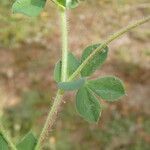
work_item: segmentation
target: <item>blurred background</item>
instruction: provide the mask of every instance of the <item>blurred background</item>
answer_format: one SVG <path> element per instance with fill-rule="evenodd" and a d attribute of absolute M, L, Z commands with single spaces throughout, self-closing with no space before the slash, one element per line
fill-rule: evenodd
<path fill-rule="evenodd" d="M 127 94 L 122 100 L 116 103 L 108 103 L 102 102 L 103 112 L 98 125 L 89 124 L 77 115 L 74 103 L 74 97 L 72 93 L 65 96 L 64 102 L 47 144 L 45 146 L 45 150 L 51 149 L 54 150 L 150 150 L 150 40 L 150 24 L 148 23 L 133 30 L 110 45 L 110 50 L 108 59 L 101 69 L 94 74 L 92 78 L 103 75 L 116 75 L 125 82 Z M 59 59 L 61 52 L 60 32 L 59 28 L 60 26 L 59 15 L 54 5 L 51 1 L 47 1 L 47 6 L 43 13 L 37 18 L 30 18 L 20 15 L 12 14 L 11 10 L 11 6 L 14 0 L 0 0 L 0 114 L 2 117 L 2 121 L 5 127 L 16 142 L 28 132 L 32 128 L 35 134 L 39 134 L 45 120 L 47 113 L 55 95 L 56 85 L 53 79 L 53 71 L 55 63 Z M 79 57 L 86 46 L 94 43 L 98 43 L 122 27 L 127 25 L 129 22 L 150 14 L 150 0 L 84 0 L 79 7 L 69 12 L 69 37 L 70 49 L 75 55 Z"/>

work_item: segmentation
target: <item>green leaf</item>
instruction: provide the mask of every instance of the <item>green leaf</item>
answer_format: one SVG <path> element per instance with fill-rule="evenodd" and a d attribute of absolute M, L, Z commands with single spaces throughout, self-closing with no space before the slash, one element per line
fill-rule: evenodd
<path fill-rule="evenodd" d="M 88 87 L 99 96 L 103 99 L 108 101 L 112 101 L 116 100 L 125 95 L 125 91 L 123 83 L 120 79 L 112 76 L 106 76 L 108 77 L 103 77 L 98 79 L 89 81 L 87 84 Z"/>
<path fill-rule="evenodd" d="M 13 12 L 16 13 L 21 13 L 28 16 L 34 17 L 39 15 L 43 9 L 46 3 L 46 0 L 16 0 L 13 5 L 12 8 Z"/>
<path fill-rule="evenodd" d="M 4 138 L 3 137 L 1 133 L 0 135 L 0 150 L 9 150 L 9 148 L 8 144 Z"/>
<path fill-rule="evenodd" d="M 80 63 L 76 57 L 70 52 L 69 51 L 68 58 L 68 76 L 69 76 L 77 69 L 80 64 Z M 56 64 L 55 66 L 54 73 L 54 80 L 57 82 L 61 82 L 61 69 L 62 63 L 60 59 Z"/>
<path fill-rule="evenodd" d="M 78 59 L 70 52 L 68 54 L 68 76 L 72 75 L 72 72 L 73 74 L 75 70 L 79 67 L 80 63 Z"/>
<path fill-rule="evenodd" d="M 83 87 L 79 89 L 76 96 L 76 106 L 77 110 L 82 117 L 89 122 L 93 122 L 94 123 L 98 122 L 101 112 L 100 104 L 98 100 L 94 95 L 91 90 L 86 87 Z"/>
<path fill-rule="evenodd" d="M 64 90 L 68 90 L 68 91 L 80 89 L 79 88 L 84 85 L 85 81 L 85 80 L 86 79 L 82 78 L 81 79 L 69 82 L 62 82 L 58 83 L 58 88 Z"/>
<path fill-rule="evenodd" d="M 55 65 L 54 72 L 54 80 L 57 82 L 61 82 L 61 73 L 62 61 L 58 61 Z"/>
<path fill-rule="evenodd" d="M 54 0 L 55 3 L 59 6 L 63 8 L 68 8 L 66 9 L 73 8 L 74 8 L 78 6 L 79 2 L 79 0 Z"/>
<path fill-rule="evenodd" d="M 93 73 L 94 73 L 96 69 L 100 68 L 106 59 L 107 57 L 108 51 L 108 47 L 105 47 L 102 51 L 97 53 L 93 58 L 81 71 L 81 75 L 84 77 L 89 76 Z M 85 49 L 82 55 L 81 59 L 81 63 L 97 48 L 101 45 L 100 44 L 96 44 L 91 46 L 90 46 Z"/>
<path fill-rule="evenodd" d="M 34 150 L 37 140 L 36 139 L 32 132 L 30 132 L 19 142 L 21 143 L 17 144 L 17 149 L 20 150 Z"/>
<path fill-rule="evenodd" d="M 66 3 L 66 7 L 69 8 L 74 8 L 78 6 L 79 2 L 79 0 L 66 0 L 67 2 Z"/>

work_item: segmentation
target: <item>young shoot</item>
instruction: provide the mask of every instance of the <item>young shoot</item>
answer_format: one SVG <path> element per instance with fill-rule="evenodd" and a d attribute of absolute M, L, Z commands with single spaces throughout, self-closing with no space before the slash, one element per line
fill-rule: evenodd
<path fill-rule="evenodd" d="M 70 91 L 74 91 L 76 95 L 75 97 L 76 103 L 76 109 L 79 115 L 84 119 L 90 123 L 98 123 L 102 112 L 101 101 L 114 102 L 119 101 L 125 94 L 125 88 L 123 83 L 118 77 L 112 76 L 108 76 L 98 77 L 92 80 L 89 77 L 98 69 L 104 64 L 108 56 L 109 50 L 108 45 L 113 41 L 120 37 L 132 29 L 149 21 L 150 20 L 150 16 L 144 18 L 134 22 L 115 33 L 109 37 L 105 40 L 93 45 L 85 46 L 86 47 L 83 51 L 82 56 L 78 58 L 70 51 L 68 51 L 68 43 L 67 14 L 67 10 L 77 7 L 81 2 L 78 0 L 53 0 L 50 2 L 54 2 L 56 7 L 60 14 L 61 23 L 62 41 L 62 55 L 55 65 L 54 72 L 54 79 L 56 82 L 58 89 L 53 104 L 50 109 L 45 123 L 43 126 L 41 133 L 37 139 L 32 132 L 29 132 L 24 138 L 19 140 L 17 144 L 13 144 L 12 140 L 8 136 L 2 127 L 0 127 L 0 149 L 7 150 L 41 150 L 43 147 L 54 123 L 55 122 L 62 103 L 63 95 Z M 31 17 L 35 17 L 39 15 L 43 10 L 46 4 L 46 0 L 16 0 L 13 5 L 12 8 L 13 13 L 20 13 Z"/>

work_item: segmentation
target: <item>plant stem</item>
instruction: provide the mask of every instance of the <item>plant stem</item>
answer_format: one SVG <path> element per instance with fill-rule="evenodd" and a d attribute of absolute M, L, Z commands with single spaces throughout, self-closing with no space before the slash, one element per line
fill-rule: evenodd
<path fill-rule="evenodd" d="M 62 68 L 61 77 L 61 81 L 64 82 L 67 80 L 67 74 L 68 58 L 68 33 L 67 22 L 67 18 L 66 11 L 64 10 L 59 11 L 61 12 L 61 21 L 62 25 L 61 23 L 62 38 Z"/>
<path fill-rule="evenodd" d="M 64 93 L 64 91 L 62 90 L 58 90 L 57 95 L 56 93 L 56 97 L 52 106 L 50 110 L 46 121 L 39 138 L 35 149 L 38 150 L 41 148 L 42 148 L 42 146 L 46 137 L 47 137 L 50 130 L 56 119 L 58 111 L 61 105 L 62 101 L 62 97 Z M 62 25 L 61 23 L 62 37 L 62 64 L 61 81 L 63 82 L 67 81 L 67 74 L 68 58 L 68 37 L 67 20 L 66 11 L 64 10 L 60 10 L 61 14 L 61 21 Z"/>
<path fill-rule="evenodd" d="M 145 23 L 149 21 L 150 21 L 150 16 L 149 16 L 147 17 L 146 17 L 131 24 L 117 32 L 111 36 L 103 42 L 102 42 L 100 46 L 93 51 L 87 58 L 78 68 L 69 78 L 68 80 L 70 81 L 74 79 L 75 77 L 79 75 L 81 71 L 90 61 L 97 53 L 101 51 L 109 44 L 113 41 L 115 40 L 127 32 L 128 32 L 132 29 Z"/>
<path fill-rule="evenodd" d="M 11 150 L 17 150 L 17 148 L 15 146 L 12 142 L 10 138 L 7 134 L 5 130 L 1 124 L 0 126 L 0 135 L 1 133 L 4 139 L 5 139 Z"/>
<path fill-rule="evenodd" d="M 58 111 L 61 105 L 62 101 L 62 97 L 64 93 L 62 90 L 58 90 L 53 104 L 51 108 L 47 117 L 47 119 L 45 123 L 44 128 L 43 128 L 37 143 L 35 150 L 38 150 L 42 148 L 44 141 L 47 137 L 51 129 L 51 128 L 53 125 L 56 119 Z"/>
<path fill-rule="evenodd" d="M 149 16 L 133 23 L 128 26 L 117 32 L 102 43 L 100 47 L 98 47 L 95 51 L 91 53 L 91 55 L 87 57 L 87 58 L 78 68 L 69 78 L 68 81 L 74 80 L 73 79 L 77 76 L 78 76 L 80 72 L 89 62 L 99 51 L 103 50 L 103 48 L 110 43 L 124 34 L 130 30 L 149 21 L 150 20 L 150 16 Z M 62 98 L 64 93 L 64 91 L 60 90 L 58 90 L 56 96 L 56 97 L 48 115 L 48 116 L 43 129 L 40 136 L 35 149 L 38 150 L 41 148 L 44 142 L 44 141 L 48 135 L 48 134 L 56 119 L 57 115 L 58 112 L 62 102 Z M 66 43 L 67 38 L 65 38 L 65 41 L 63 40 L 64 41 L 63 48 L 64 53 L 63 53 L 65 57 L 62 57 L 66 59 L 67 47 L 67 41 Z M 63 36 L 67 35 L 67 31 L 63 32 Z M 62 19 L 66 18 L 64 14 L 62 14 Z M 67 80 L 65 75 L 63 78 L 63 81 Z M 64 27 L 67 27 L 66 23 L 62 22 L 65 24 Z M 65 62 L 66 65 L 63 66 L 67 66 L 66 60 Z M 65 71 L 66 76 L 67 74 L 67 71 Z M 68 67 L 63 67 L 66 68 Z"/>

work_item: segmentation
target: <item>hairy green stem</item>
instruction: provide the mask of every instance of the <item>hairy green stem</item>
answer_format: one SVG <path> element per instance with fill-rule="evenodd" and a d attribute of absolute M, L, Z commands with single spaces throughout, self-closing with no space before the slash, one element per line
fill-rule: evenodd
<path fill-rule="evenodd" d="M 36 150 L 38 150 L 43 147 L 42 146 L 46 137 L 47 137 L 50 130 L 56 119 L 58 111 L 61 105 L 62 101 L 62 97 L 64 93 L 64 91 L 60 90 L 59 89 L 56 95 L 56 97 L 52 106 L 50 110 L 46 121 L 39 138 L 36 146 Z M 64 82 L 67 80 L 67 74 L 68 58 L 68 37 L 67 20 L 66 11 L 64 10 L 60 10 L 61 14 L 61 22 L 62 38 L 62 68 L 61 77 L 61 81 Z"/>
<path fill-rule="evenodd" d="M 1 133 L 3 137 L 6 141 L 11 150 L 17 150 L 17 149 L 13 143 L 12 142 L 10 138 L 6 132 L 2 125 L 0 125 L 0 135 Z"/>
<path fill-rule="evenodd" d="M 72 80 L 79 75 L 81 71 L 99 51 L 103 50 L 103 48 L 104 48 L 113 41 L 121 36 L 127 32 L 132 29 L 149 21 L 150 20 L 150 16 L 149 16 L 133 23 L 128 26 L 117 32 L 102 43 L 100 47 L 99 47 L 88 56 L 87 58 L 78 68 L 69 78 L 67 81 L 71 81 Z M 65 91 L 59 90 L 57 91 L 56 97 L 48 115 L 46 122 L 42 131 L 39 139 L 37 143 L 36 150 L 39 150 L 42 146 L 45 140 L 48 135 L 48 134 L 56 119 L 57 115 L 57 114 L 62 103 L 62 99 L 64 92 Z M 65 79 L 66 81 L 66 77 L 64 77 L 63 80 Z M 68 35 L 66 33 L 66 31 L 64 35 Z M 61 17 L 64 18 L 64 17 L 65 16 Z M 66 48 L 65 45 L 64 47 Z"/>
<path fill-rule="evenodd" d="M 61 23 L 62 39 L 62 68 L 61 77 L 61 81 L 64 82 L 67 80 L 67 74 L 68 58 L 68 33 L 67 22 L 67 18 L 66 11 L 64 10 L 59 11 L 61 12 Z"/>
<path fill-rule="evenodd" d="M 62 101 L 62 97 L 64 93 L 62 90 L 58 90 L 56 96 L 54 100 L 54 102 L 51 108 L 50 109 L 50 110 L 45 123 L 44 128 L 43 128 L 37 143 L 35 150 L 37 150 L 41 149 L 44 143 L 44 140 L 47 138 L 50 131 L 56 119 L 58 111 L 61 105 Z"/>
<path fill-rule="evenodd" d="M 146 17 L 131 24 L 117 32 L 111 36 L 103 42 L 102 42 L 100 46 L 91 53 L 87 58 L 78 68 L 69 78 L 68 80 L 70 81 L 74 79 L 75 77 L 79 75 L 81 71 L 90 61 L 97 53 L 101 51 L 109 44 L 113 41 L 115 40 L 127 32 L 134 28 L 147 22 L 150 21 L 150 16 L 149 16 L 147 17 Z"/>

